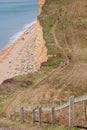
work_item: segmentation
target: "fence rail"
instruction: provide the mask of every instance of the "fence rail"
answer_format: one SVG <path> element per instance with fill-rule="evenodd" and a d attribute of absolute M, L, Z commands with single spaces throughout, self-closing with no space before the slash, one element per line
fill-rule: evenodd
<path fill-rule="evenodd" d="M 74 98 L 74 103 L 77 103 L 87 100 L 87 95 L 83 95 L 85 96 L 79 96 L 81 97 Z M 62 106 L 55 107 L 55 111 L 63 109 L 67 107 L 69 107 L 69 100 L 68 102 L 61 105 Z M 52 109 L 48 107 L 43 107 L 42 110 L 45 111 L 50 111 Z M 32 109 L 30 108 L 23 108 L 28 111 L 32 111 Z M 37 110 L 39 108 L 36 108 L 36 112 Z"/>
<path fill-rule="evenodd" d="M 38 112 L 39 125 L 41 126 L 42 124 L 42 111 L 46 112 L 44 111 L 50 111 L 51 117 L 50 115 L 51 119 L 51 122 L 54 123 L 55 123 L 55 111 L 58 111 L 63 109 L 69 107 L 69 126 L 73 126 L 74 112 L 74 104 L 81 102 L 85 103 L 84 104 L 84 107 L 85 119 L 87 119 L 86 106 L 87 95 L 83 95 L 85 96 L 79 96 L 81 97 L 74 98 L 74 96 L 70 97 L 68 102 L 63 104 L 64 105 L 61 105 L 57 107 L 51 107 L 53 108 L 45 107 L 38 107 L 33 109 L 31 108 L 21 107 L 20 110 L 20 120 L 23 122 L 24 122 L 24 117 L 25 119 L 24 115 L 24 111 L 32 112 L 32 123 L 35 124 L 35 113 Z M 19 111 L 15 111 L 11 114 L 10 118 L 11 116 L 11 119 L 16 120 L 16 114 L 14 113 L 18 112 L 19 112 Z"/>

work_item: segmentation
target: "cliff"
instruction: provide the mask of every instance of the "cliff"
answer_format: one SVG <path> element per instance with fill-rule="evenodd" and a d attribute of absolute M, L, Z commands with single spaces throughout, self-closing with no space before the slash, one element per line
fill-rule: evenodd
<path fill-rule="evenodd" d="M 41 65 L 41 63 L 48 61 L 47 60 L 47 49 L 45 45 L 46 43 L 43 37 L 43 29 L 41 25 L 39 20 L 37 20 L 37 34 L 36 38 L 35 51 L 38 59 L 37 62 L 37 69 L 39 69 Z"/>
<path fill-rule="evenodd" d="M 43 6 L 44 5 L 46 0 L 39 0 L 39 11 L 41 14 Z"/>
<path fill-rule="evenodd" d="M 43 28 L 41 24 L 39 19 L 37 19 L 37 24 L 36 22 L 37 30 L 36 39 L 35 50 L 37 57 L 38 60 L 35 61 L 37 62 L 36 65 L 37 70 L 40 68 L 41 64 L 41 63 L 46 62 L 48 58 L 47 59 L 47 54 L 46 41 L 44 40 L 43 33 Z M 46 0 L 40 0 L 39 3 L 39 12 L 41 13 L 43 5 L 44 5 L 45 1 Z"/>

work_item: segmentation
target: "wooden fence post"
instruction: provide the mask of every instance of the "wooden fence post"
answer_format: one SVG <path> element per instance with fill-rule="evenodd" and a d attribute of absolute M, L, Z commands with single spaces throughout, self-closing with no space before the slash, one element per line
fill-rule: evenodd
<path fill-rule="evenodd" d="M 55 108 L 53 106 L 51 109 L 51 122 L 54 123 L 55 123 Z"/>
<path fill-rule="evenodd" d="M 85 99 L 83 102 L 83 107 L 84 111 L 83 109 L 84 113 L 84 120 L 87 121 L 87 113 L 86 109 L 87 101 Z"/>
<path fill-rule="evenodd" d="M 73 96 L 69 98 L 69 126 L 73 126 L 74 116 L 74 96 Z"/>
<path fill-rule="evenodd" d="M 42 126 L 42 109 L 41 111 L 42 108 L 40 106 L 39 111 L 39 125 Z"/>
<path fill-rule="evenodd" d="M 35 109 L 33 109 L 32 112 L 32 123 L 34 126 L 35 122 Z"/>
<path fill-rule="evenodd" d="M 20 109 L 20 119 L 23 123 L 24 121 L 24 108 L 22 106 Z"/>

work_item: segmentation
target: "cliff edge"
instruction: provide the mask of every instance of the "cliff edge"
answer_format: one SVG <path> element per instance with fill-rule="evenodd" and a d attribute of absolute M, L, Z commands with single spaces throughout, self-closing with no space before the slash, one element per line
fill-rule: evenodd
<path fill-rule="evenodd" d="M 36 66 L 37 70 L 40 69 L 42 63 L 47 61 L 48 57 L 47 55 L 47 51 L 46 42 L 43 36 L 43 26 L 42 26 L 40 21 L 37 17 L 36 27 L 37 27 L 36 39 L 35 50 L 37 57 L 35 58 L 39 59 L 35 61 L 37 61 Z M 39 0 L 39 12 L 41 15 L 42 9 L 43 5 L 44 7 L 45 0 Z"/>

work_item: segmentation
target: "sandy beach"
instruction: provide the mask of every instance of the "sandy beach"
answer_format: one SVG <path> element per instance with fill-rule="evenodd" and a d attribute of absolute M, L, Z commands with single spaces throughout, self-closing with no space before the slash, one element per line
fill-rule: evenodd
<path fill-rule="evenodd" d="M 19 75 L 26 74 L 30 72 L 34 72 L 36 71 L 35 62 L 35 56 L 34 49 L 35 45 L 36 33 L 36 24 L 34 24 L 28 28 L 15 42 L 16 43 L 11 44 L 9 47 L 4 50 L 3 49 L 0 53 L 0 84 L 5 80 L 13 77 Z"/>

